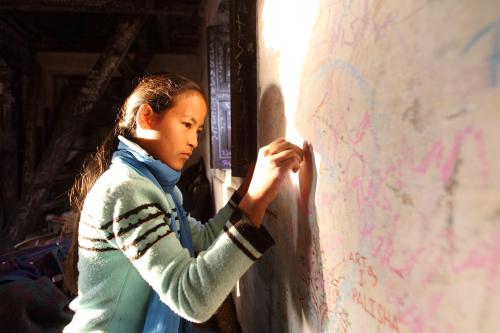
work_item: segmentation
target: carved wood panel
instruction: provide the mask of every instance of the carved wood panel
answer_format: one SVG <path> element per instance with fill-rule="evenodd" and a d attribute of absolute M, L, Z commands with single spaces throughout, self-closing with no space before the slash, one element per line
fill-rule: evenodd
<path fill-rule="evenodd" d="M 207 27 L 208 41 L 209 83 L 210 117 L 211 153 L 211 168 L 226 169 L 231 168 L 231 92 L 230 88 L 231 84 L 230 80 L 231 76 L 230 59 L 229 27 L 222 25 Z"/>

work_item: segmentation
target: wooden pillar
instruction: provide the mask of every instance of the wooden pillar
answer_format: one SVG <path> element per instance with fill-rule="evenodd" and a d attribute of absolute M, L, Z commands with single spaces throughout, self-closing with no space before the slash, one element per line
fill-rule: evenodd
<path fill-rule="evenodd" d="M 75 138 L 79 135 L 83 126 L 85 117 L 89 114 L 106 87 L 115 71 L 139 32 L 146 18 L 138 15 L 124 18 L 120 23 L 105 49 L 89 74 L 74 103 L 70 109 L 64 116 L 61 128 L 61 132 L 54 136 L 47 149 L 27 190 L 23 195 L 17 206 L 14 216 L 0 236 L 0 250 L 5 250 L 24 238 L 36 221 L 39 209 L 50 190 L 51 182 L 57 174 L 65 160 Z"/>
<path fill-rule="evenodd" d="M 256 159 L 257 153 L 257 82 L 256 59 L 256 3 L 252 0 L 230 0 L 230 32 L 231 66 L 231 162 L 232 175 L 243 177 L 250 163 Z"/>
<path fill-rule="evenodd" d="M 20 128 L 19 109 L 19 82 L 16 78 L 18 73 L 0 59 L 0 153 L 2 157 L 2 162 L 0 165 L 0 228 L 7 223 L 8 218 L 12 215 L 13 211 L 18 199 L 19 191 L 19 158 L 18 153 L 19 143 L 17 134 Z"/>

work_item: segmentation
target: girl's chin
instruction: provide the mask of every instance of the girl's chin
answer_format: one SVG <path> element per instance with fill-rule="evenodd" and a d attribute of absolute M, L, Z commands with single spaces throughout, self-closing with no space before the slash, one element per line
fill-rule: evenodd
<path fill-rule="evenodd" d="M 185 160 L 181 160 L 170 163 L 169 163 L 165 161 L 161 161 L 165 164 L 172 169 L 176 170 L 177 171 L 181 171 L 183 168 L 186 162 Z"/>
<path fill-rule="evenodd" d="M 181 171 L 183 168 L 185 164 L 183 161 L 182 163 L 178 163 L 177 165 L 170 167 L 173 169 L 177 171 Z"/>

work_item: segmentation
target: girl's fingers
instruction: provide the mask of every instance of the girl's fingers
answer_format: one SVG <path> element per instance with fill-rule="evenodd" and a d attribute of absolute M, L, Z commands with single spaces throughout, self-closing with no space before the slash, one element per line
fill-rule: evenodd
<path fill-rule="evenodd" d="M 273 159 L 276 166 L 281 169 L 285 169 L 288 170 L 292 168 L 293 172 L 297 172 L 300 168 L 301 160 L 301 156 L 297 154 L 296 150 L 290 149 L 285 151 L 284 151 L 273 156 Z"/>
<path fill-rule="evenodd" d="M 268 150 L 271 155 L 275 155 L 280 153 L 280 152 L 292 149 L 293 150 L 299 155 L 301 160 L 303 157 L 303 150 L 299 147 L 287 141 L 274 141 L 268 148 Z"/>
<path fill-rule="evenodd" d="M 282 148 L 286 146 L 287 146 L 288 142 L 285 140 L 275 140 L 277 141 L 273 141 L 268 147 L 268 151 L 272 154 L 274 154 L 284 149 Z"/>
<path fill-rule="evenodd" d="M 301 162 L 298 158 L 297 156 L 292 156 L 287 159 L 283 160 L 278 164 L 279 168 L 284 170 L 287 171 L 291 169 L 293 172 L 297 172 L 300 168 L 300 164 Z"/>
<path fill-rule="evenodd" d="M 278 165 L 280 165 L 283 161 L 288 159 L 291 158 L 295 158 L 300 162 L 302 159 L 302 157 L 294 148 L 290 149 L 284 150 L 273 155 L 272 156 L 272 160 Z"/>

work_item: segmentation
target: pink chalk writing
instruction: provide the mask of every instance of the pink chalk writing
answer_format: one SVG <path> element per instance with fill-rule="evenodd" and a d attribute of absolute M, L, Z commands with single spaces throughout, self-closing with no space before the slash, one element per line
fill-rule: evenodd
<path fill-rule="evenodd" d="M 484 185 L 488 178 L 488 170 L 482 131 L 478 129 L 467 127 L 457 132 L 453 138 L 453 142 L 447 154 L 446 151 L 446 146 L 442 139 L 437 140 L 432 146 L 430 150 L 425 154 L 420 164 L 416 166 L 416 171 L 421 174 L 425 174 L 433 165 L 438 168 L 441 180 L 446 183 L 450 178 L 454 171 L 466 140 L 469 137 L 473 139 L 477 147 L 477 158 L 480 163 L 481 174 Z"/>

